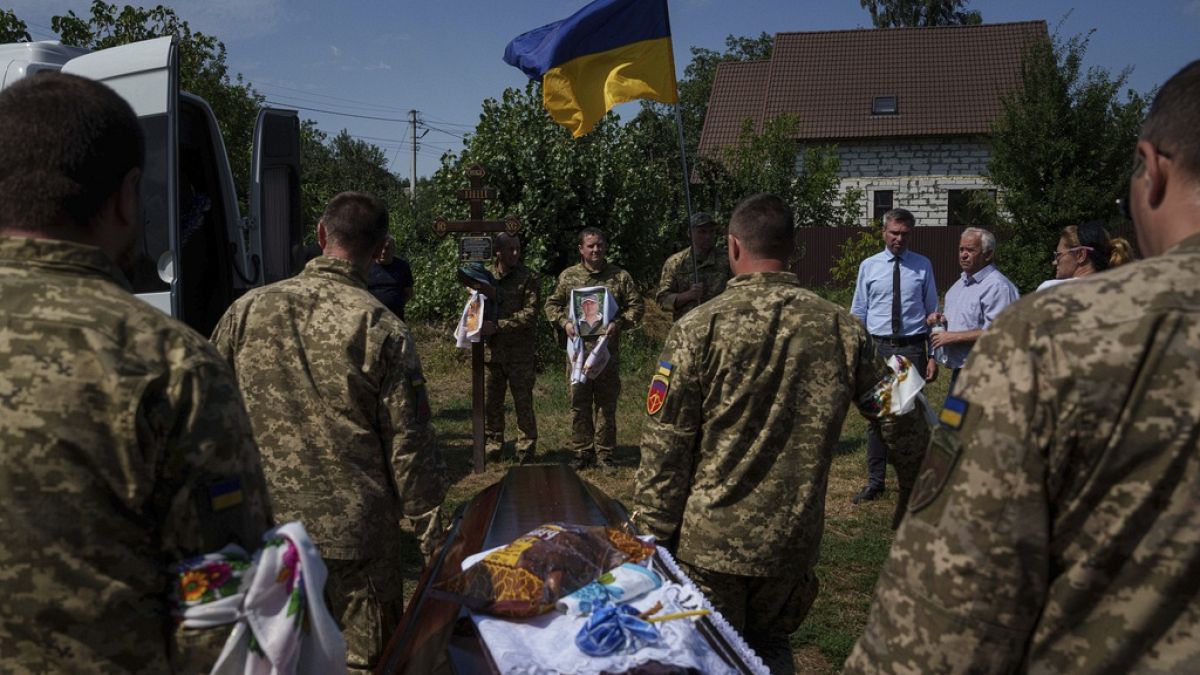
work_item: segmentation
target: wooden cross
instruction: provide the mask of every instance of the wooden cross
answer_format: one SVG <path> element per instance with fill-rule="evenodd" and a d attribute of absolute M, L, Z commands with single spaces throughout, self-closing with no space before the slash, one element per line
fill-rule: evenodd
<path fill-rule="evenodd" d="M 476 164 L 469 167 L 466 172 L 471 186 L 457 191 L 458 199 L 469 204 L 470 218 L 464 221 L 449 221 L 441 217 L 434 219 L 433 228 L 436 235 L 442 237 L 451 232 L 473 233 L 506 232 L 512 235 L 518 234 L 522 226 L 519 220 L 513 216 L 507 216 L 503 221 L 483 220 L 484 202 L 496 199 L 497 191 L 493 188 L 484 186 L 483 180 L 487 171 L 481 166 Z"/>
<path fill-rule="evenodd" d="M 463 233 L 479 233 L 506 232 L 515 236 L 521 229 L 522 225 L 516 217 L 510 215 L 501 221 L 483 220 L 484 201 L 497 199 L 497 190 L 485 186 L 483 182 L 486 172 L 482 166 L 476 164 L 469 167 L 466 172 L 471 186 L 457 191 L 458 199 L 468 203 L 471 217 L 465 221 L 449 221 L 440 217 L 434 220 L 433 229 L 437 236 L 443 237 L 450 232 Z M 485 469 L 486 460 L 484 418 L 485 403 L 484 376 L 484 346 L 482 342 L 472 343 L 472 416 L 473 438 L 473 471 L 481 474 Z"/>

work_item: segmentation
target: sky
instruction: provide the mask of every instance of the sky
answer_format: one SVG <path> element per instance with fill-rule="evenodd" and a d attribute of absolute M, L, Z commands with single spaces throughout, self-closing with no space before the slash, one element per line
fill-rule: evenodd
<path fill-rule="evenodd" d="M 507 87 L 524 87 L 526 76 L 501 60 L 505 45 L 519 33 L 568 16 L 585 5 L 586 0 L 146 0 L 142 6 L 169 5 L 196 30 L 223 40 L 231 73 L 240 73 L 276 107 L 293 107 L 332 136 L 343 129 L 384 149 L 392 171 L 406 179 L 412 174 L 408 110 L 417 110 L 421 121 L 417 176 L 430 176 L 443 152 L 461 150 L 462 136 L 475 128 L 483 99 L 499 97 Z M 1200 0 L 972 0 L 967 8 L 981 11 L 985 23 L 1042 20 L 1064 37 L 1093 31 L 1086 64 L 1118 72 L 1131 67 L 1128 86 L 1143 93 L 1160 84 L 1187 63 L 1200 57 Z M 727 35 L 870 28 L 869 15 L 856 0 L 669 0 L 674 49 L 679 77 L 690 59 L 691 46 L 722 50 Z M 9 0 L 7 5 L 28 24 L 33 39 L 54 39 L 50 17 L 71 10 L 86 17 L 92 0 Z M 617 113 L 636 114 L 637 102 L 618 106 Z"/>

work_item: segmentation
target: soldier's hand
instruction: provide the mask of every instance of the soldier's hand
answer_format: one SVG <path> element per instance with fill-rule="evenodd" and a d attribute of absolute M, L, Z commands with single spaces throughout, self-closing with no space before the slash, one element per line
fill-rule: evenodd
<path fill-rule="evenodd" d="M 577 335 L 575 327 L 572 322 L 567 322 L 564 327 L 566 333 L 569 338 L 574 339 Z"/>
<path fill-rule="evenodd" d="M 610 322 L 606 329 L 605 334 L 610 337 L 615 336 L 619 333 L 620 329 L 618 322 L 614 321 Z"/>
<path fill-rule="evenodd" d="M 938 366 L 937 361 L 931 358 L 927 363 L 925 378 L 927 382 L 932 382 L 936 380 L 938 375 Z"/>
<path fill-rule="evenodd" d="M 677 295 L 676 303 L 677 305 L 686 304 L 694 301 L 698 301 L 702 296 L 703 290 L 703 283 L 695 283 L 690 286 L 688 290 Z"/>
<path fill-rule="evenodd" d="M 480 331 L 481 335 L 485 337 L 493 335 L 497 332 L 497 326 L 495 322 L 491 321 L 484 321 L 481 327 Z"/>

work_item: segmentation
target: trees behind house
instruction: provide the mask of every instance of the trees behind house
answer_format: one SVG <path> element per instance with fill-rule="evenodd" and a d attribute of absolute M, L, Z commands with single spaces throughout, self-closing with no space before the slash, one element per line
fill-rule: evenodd
<path fill-rule="evenodd" d="M 1125 87 L 1128 70 L 1114 75 L 1101 68 L 1084 69 L 1082 64 L 1089 36 L 1077 36 L 1064 42 L 1059 39 L 1032 44 L 1021 66 L 1021 87 L 1003 100 L 1003 112 L 993 125 L 992 156 L 988 166 L 990 177 L 1001 189 L 1001 212 L 992 216 L 1000 223 L 1003 245 L 1001 249 L 1005 271 L 1024 293 L 1050 276 L 1050 258 L 1062 228 L 1099 218 L 1120 225 L 1116 200 L 1125 195 L 1138 129 L 1146 111 L 1147 98 Z"/>
<path fill-rule="evenodd" d="M 982 23 L 981 13 L 977 10 L 965 10 L 968 0 L 860 0 L 861 6 L 869 12 L 874 26 L 878 28 L 917 27 L 959 25 L 974 25 Z"/>

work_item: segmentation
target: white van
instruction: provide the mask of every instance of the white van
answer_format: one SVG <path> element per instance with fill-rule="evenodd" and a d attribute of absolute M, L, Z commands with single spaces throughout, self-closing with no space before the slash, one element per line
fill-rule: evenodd
<path fill-rule="evenodd" d="M 1 89 L 41 71 L 61 71 L 104 82 L 127 100 L 139 117 L 146 140 L 145 168 L 141 182 L 142 210 L 145 223 L 140 262 L 131 280 L 139 297 L 182 320 L 207 337 L 231 301 L 252 287 L 282 279 L 297 273 L 304 264 L 300 203 L 300 128 L 296 110 L 261 109 L 254 134 L 249 216 L 241 216 L 227 153 L 214 113 L 204 99 L 179 90 L 178 47 L 174 37 L 161 38 L 95 51 L 46 42 L 0 44 Z"/>

